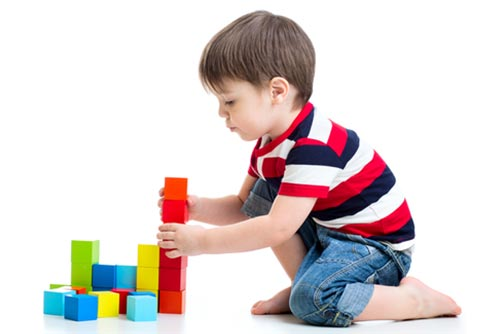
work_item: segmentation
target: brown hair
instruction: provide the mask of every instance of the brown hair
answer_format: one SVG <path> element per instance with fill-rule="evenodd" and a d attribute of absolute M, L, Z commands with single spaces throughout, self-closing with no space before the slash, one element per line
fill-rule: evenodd
<path fill-rule="evenodd" d="M 275 77 L 283 77 L 299 91 L 294 104 L 300 108 L 307 102 L 312 94 L 315 66 L 315 52 L 311 41 L 299 25 L 290 19 L 264 11 L 255 11 L 237 19 L 225 27 L 212 38 L 203 50 L 199 66 L 199 75 L 204 87 L 215 92 L 220 91 L 224 79 L 237 79 L 247 81 L 256 86 L 260 86 Z"/>

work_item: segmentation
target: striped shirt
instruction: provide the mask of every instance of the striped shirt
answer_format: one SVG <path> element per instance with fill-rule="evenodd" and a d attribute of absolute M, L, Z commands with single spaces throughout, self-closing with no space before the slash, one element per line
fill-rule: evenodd
<path fill-rule="evenodd" d="M 264 180 L 277 190 L 280 195 L 307 197 L 316 197 L 317 201 L 310 215 L 320 225 L 345 233 L 358 235 L 385 243 L 397 250 L 405 250 L 413 245 L 415 235 L 412 217 L 406 200 L 399 188 L 393 174 L 382 158 L 353 131 L 340 126 L 317 112 L 311 103 L 307 103 L 289 128 L 281 136 L 270 142 L 263 137 L 258 140 L 252 154 L 248 174 Z"/>

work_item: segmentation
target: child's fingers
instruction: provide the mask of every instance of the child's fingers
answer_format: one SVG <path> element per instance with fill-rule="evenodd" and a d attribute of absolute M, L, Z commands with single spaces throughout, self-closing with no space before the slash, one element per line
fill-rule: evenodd
<path fill-rule="evenodd" d="M 164 195 L 164 188 L 161 188 L 159 191 L 160 198 L 161 197 L 165 196 Z"/>

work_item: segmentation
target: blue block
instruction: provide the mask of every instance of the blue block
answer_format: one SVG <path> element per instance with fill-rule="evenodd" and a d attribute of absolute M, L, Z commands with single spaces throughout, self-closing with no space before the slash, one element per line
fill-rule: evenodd
<path fill-rule="evenodd" d="M 60 288 L 45 290 L 44 293 L 44 314 L 53 315 L 64 316 L 64 309 L 65 295 L 76 295 L 76 292 L 69 287 L 60 287 Z"/>
<path fill-rule="evenodd" d="M 116 265 L 116 279 L 115 288 L 136 289 L 137 266 L 123 265 Z"/>
<path fill-rule="evenodd" d="M 65 295 L 65 305 L 64 318 L 69 320 L 80 321 L 97 320 L 98 310 L 98 297 L 93 295 L 79 294 L 75 295 Z"/>
<path fill-rule="evenodd" d="M 93 264 L 92 269 L 92 285 L 94 290 L 98 290 L 103 289 L 110 290 L 115 287 L 116 277 L 116 265 Z"/>
<path fill-rule="evenodd" d="M 157 320 L 157 312 L 158 308 L 157 303 L 157 298 L 149 295 L 127 295 L 127 314 L 126 316 L 128 320 L 137 321 L 153 321 Z"/>

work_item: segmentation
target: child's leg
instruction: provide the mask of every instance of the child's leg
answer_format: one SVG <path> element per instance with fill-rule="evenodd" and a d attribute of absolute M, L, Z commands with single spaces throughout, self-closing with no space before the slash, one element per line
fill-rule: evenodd
<path fill-rule="evenodd" d="M 308 221 L 300 228 L 299 233 L 295 234 L 292 238 L 280 245 L 272 248 L 275 255 L 292 282 L 293 281 L 305 255 L 308 247 L 315 242 L 315 232 L 310 221 Z M 277 194 L 266 182 L 259 180 L 255 183 L 251 192 L 243 206 L 241 211 L 250 217 L 263 215 L 268 213 Z M 289 301 L 291 286 L 290 286 L 279 292 L 269 300 L 259 301 L 253 305 L 251 312 L 254 314 L 271 314 L 290 313 Z"/>
<path fill-rule="evenodd" d="M 448 315 L 458 315 L 461 311 L 457 304 L 448 297 L 428 287 L 414 278 L 402 278 L 409 269 L 410 259 L 406 254 L 392 251 L 375 242 L 358 237 L 344 235 L 318 227 L 318 236 L 321 243 L 317 248 L 314 262 L 308 265 L 309 258 L 314 252 L 310 252 L 304 261 L 306 270 L 300 269 L 291 290 L 290 301 L 291 310 L 295 316 L 311 324 L 340 327 L 349 326 L 353 321 L 370 320 L 393 320 L 425 318 Z"/>
<path fill-rule="evenodd" d="M 292 281 L 294 279 L 298 269 L 306 253 L 306 248 L 299 234 L 295 234 L 291 239 L 279 246 L 273 248 L 273 252 Z M 251 312 L 256 315 L 271 314 L 290 313 L 289 301 L 291 290 L 291 285 L 269 299 L 264 301 L 259 301 L 253 305 Z"/>
<path fill-rule="evenodd" d="M 455 316 L 461 314 L 461 308 L 450 297 L 432 289 L 417 279 L 410 277 L 402 279 L 400 285 L 396 287 L 379 285 L 375 285 L 372 297 L 362 313 L 354 319 L 354 321 L 373 320 L 401 320 L 425 318 L 429 318 L 441 316 Z"/>

